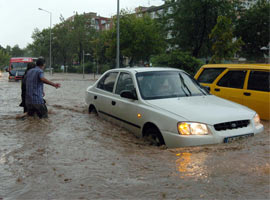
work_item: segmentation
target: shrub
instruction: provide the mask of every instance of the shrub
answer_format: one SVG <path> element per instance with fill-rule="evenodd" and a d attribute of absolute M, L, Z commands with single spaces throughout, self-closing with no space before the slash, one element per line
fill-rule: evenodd
<path fill-rule="evenodd" d="M 151 60 L 151 61 L 153 64 L 153 66 L 168 67 L 176 68 L 181 69 L 187 72 L 193 76 L 203 63 L 199 60 L 194 57 L 192 57 L 189 53 L 180 51 L 178 50 L 174 50 L 172 51 L 167 53 L 152 57 Z"/>

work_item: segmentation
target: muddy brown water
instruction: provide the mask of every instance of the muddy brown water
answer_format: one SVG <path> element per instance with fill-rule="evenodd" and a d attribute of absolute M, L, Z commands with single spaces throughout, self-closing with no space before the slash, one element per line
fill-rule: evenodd
<path fill-rule="evenodd" d="M 144 140 L 136 137 L 129 132 L 97 117 L 88 114 L 87 109 L 84 105 L 84 97 L 86 88 L 94 82 L 92 77 L 88 75 L 82 80 L 82 75 L 70 74 L 55 74 L 51 77 L 46 73 L 47 78 L 63 84 L 59 90 L 45 85 L 45 97 L 49 111 L 49 118 L 41 121 L 37 118 L 21 117 L 22 108 L 18 106 L 20 102 L 20 82 L 8 82 L 6 73 L 0 79 L 0 199 L 143 199 L 270 199 L 270 174 L 269 121 L 263 121 L 265 128 L 264 132 L 246 140 L 239 141 L 228 144 L 224 144 L 172 149 L 151 146 Z"/>

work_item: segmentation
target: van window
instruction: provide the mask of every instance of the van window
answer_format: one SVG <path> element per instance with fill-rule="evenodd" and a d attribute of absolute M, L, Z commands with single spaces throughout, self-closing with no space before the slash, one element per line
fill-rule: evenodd
<path fill-rule="evenodd" d="M 251 71 L 250 74 L 248 83 L 248 87 L 247 89 L 251 90 L 264 91 L 269 92 L 270 90 L 270 84 L 269 82 L 270 72 L 260 71 Z"/>
<path fill-rule="evenodd" d="M 201 74 L 198 78 L 198 82 L 203 83 L 211 83 L 226 69 L 224 68 L 205 68 Z"/>
<path fill-rule="evenodd" d="M 243 87 L 246 74 L 246 71 L 228 71 L 220 80 L 217 84 L 219 86 L 225 87 L 236 88 L 242 89 Z"/>
<path fill-rule="evenodd" d="M 100 89 L 107 90 L 105 91 L 112 92 L 113 90 L 114 84 L 116 80 L 116 78 L 118 73 L 116 72 L 113 72 L 106 74 L 99 82 L 97 86 Z"/>

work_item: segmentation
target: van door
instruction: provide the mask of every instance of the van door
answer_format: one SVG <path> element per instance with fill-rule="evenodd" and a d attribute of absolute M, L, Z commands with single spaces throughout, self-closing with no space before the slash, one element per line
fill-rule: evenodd
<path fill-rule="evenodd" d="M 269 120 L 270 118 L 270 85 L 269 81 L 270 73 L 269 71 L 261 71 L 251 70 L 249 74 L 248 75 L 248 82 L 247 87 L 248 88 L 243 91 L 243 105 L 245 105 L 250 108 L 254 110 L 260 115 L 261 119 L 264 119 Z"/>
<path fill-rule="evenodd" d="M 233 101 L 238 103 L 243 104 L 243 88 L 245 79 L 247 72 L 246 70 L 230 70 L 222 76 L 218 81 L 211 91 L 211 93 L 217 96 Z"/>
<path fill-rule="evenodd" d="M 216 78 L 227 68 L 204 68 L 202 69 L 195 75 L 195 79 L 201 84 L 205 86 L 211 87 L 213 82 L 217 79 Z"/>

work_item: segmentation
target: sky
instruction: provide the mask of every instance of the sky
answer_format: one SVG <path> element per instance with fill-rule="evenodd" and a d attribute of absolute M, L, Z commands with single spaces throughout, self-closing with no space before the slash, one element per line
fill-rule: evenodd
<path fill-rule="evenodd" d="M 0 45 L 5 48 L 8 45 L 12 47 L 18 44 L 20 48 L 24 48 L 33 41 L 31 37 L 34 30 L 36 27 L 40 30 L 50 27 L 50 14 L 37 9 L 41 8 L 52 13 L 52 26 L 60 22 L 60 14 L 66 19 L 77 12 L 79 14 L 91 12 L 95 12 L 99 15 L 105 17 L 110 17 L 116 14 L 117 10 L 117 0 L 0 0 Z M 158 6 L 163 4 L 163 0 L 120 0 L 120 9 L 125 9 L 134 10 L 135 7 L 142 6 Z"/>

